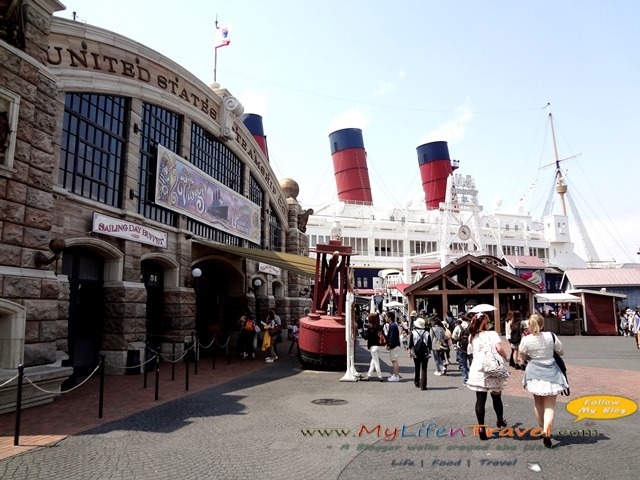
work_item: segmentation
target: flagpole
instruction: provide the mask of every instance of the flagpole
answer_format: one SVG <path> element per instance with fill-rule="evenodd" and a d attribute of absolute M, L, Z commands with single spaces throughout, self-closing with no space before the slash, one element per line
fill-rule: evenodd
<path fill-rule="evenodd" d="M 218 48 L 216 47 L 214 47 L 214 52 L 215 50 L 214 57 L 214 80 L 213 78 L 214 83 L 217 83 L 217 52 Z"/>
<path fill-rule="evenodd" d="M 217 49 L 218 51 L 217 45 L 214 45 L 214 80 L 213 78 L 214 83 L 217 83 Z M 217 16 L 217 14 L 216 13 L 215 28 L 215 32 L 217 36 L 218 23 Z"/>

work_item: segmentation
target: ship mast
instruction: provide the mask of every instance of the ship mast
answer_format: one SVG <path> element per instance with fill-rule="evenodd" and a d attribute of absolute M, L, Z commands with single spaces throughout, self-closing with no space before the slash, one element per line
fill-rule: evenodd
<path fill-rule="evenodd" d="M 553 144 L 555 159 L 556 175 L 556 186 L 555 191 L 559 194 L 561 201 L 562 213 L 565 217 L 567 214 L 565 200 L 565 195 L 567 192 L 568 188 L 564 180 L 560 166 L 560 161 L 558 153 L 553 121 L 553 117 L 551 111 L 550 102 L 547 105 Z"/>

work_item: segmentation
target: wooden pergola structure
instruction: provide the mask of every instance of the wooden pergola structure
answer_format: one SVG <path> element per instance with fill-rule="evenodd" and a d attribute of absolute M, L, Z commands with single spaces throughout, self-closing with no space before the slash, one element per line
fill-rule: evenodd
<path fill-rule="evenodd" d="M 409 301 L 409 309 L 424 310 L 429 314 L 434 313 L 441 317 L 448 311 L 463 312 L 478 304 L 484 303 L 492 305 L 496 308 L 494 314 L 496 332 L 502 333 L 502 326 L 499 320 L 504 317 L 509 310 L 519 310 L 524 318 L 534 311 L 534 295 L 540 291 L 538 286 L 507 271 L 503 268 L 506 264 L 496 257 L 465 255 L 406 288 L 404 292 Z"/>

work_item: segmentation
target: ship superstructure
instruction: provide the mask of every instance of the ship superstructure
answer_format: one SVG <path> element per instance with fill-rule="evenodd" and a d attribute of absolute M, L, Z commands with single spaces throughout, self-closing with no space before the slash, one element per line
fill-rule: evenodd
<path fill-rule="evenodd" d="M 385 284 L 412 283 L 423 276 L 444 266 L 467 254 L 498 257 L 538 257 L 546 267 L 564 269 L 586 268 L 586 262 L 575 253 L 569 230 L 569 220 L 566 214 L 551 214 L 537 221 L 525 211 L 524 206 L 487 212 L 479 202 L 477 185 L 471 175 L 460 173 L 460 162 L 450 159 L 447 142 L 430 142 L 416 148 L 425 199 L 423 204 L 401 208 L 378 207 L 373 204 L 366 162 L 367 157 L 361 130 L 353 128 L 335 131 L 329 136 L 339 201 L 317 208 L 306 224 L 311 246 L 328 242 L 336 228 L 341 230 L 342 243 L 352 247 L 356 287 L 362 291 L 374 290 L 388 286 L 381 283 L 379 271 L 390 275 Z"/>

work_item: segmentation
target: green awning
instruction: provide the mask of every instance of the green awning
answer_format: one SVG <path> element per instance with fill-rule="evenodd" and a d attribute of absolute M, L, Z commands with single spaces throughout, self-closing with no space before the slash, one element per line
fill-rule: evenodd
<path fill-rule="evenodd" d="M 253 249 L 242 247 L 229 246 L 202 239 L 192 239 L 193 242 L 221 251 L 235 255 L 251 259 L 294 272 L 298 274 L 310 277 L 315 276 L 316 260 L 312 258 L 295 254 L 285 253 L 268 250 Z"/>

